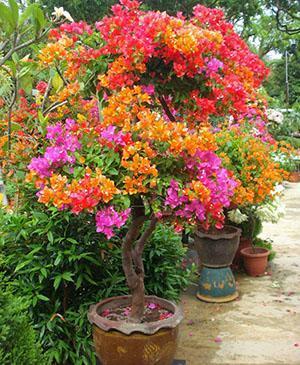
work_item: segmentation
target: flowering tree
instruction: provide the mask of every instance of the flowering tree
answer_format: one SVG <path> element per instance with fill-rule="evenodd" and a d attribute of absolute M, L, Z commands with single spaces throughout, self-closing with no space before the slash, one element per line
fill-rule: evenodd
<path fill-rule="evenodd" d="M 237 183 L 230 172 L 223 167 L 220 159 L 215 153 L 218 147 L 211 125 L 218 123 L 230 114 L 233 118 L 254 107 L 255 91 L 267 73 L 263 63 L 251 53 L 244 42 L 235 34 L 231 25 L 225 22 L 221 11 L 195 6 L 193 18 L 187 19 L 180 15 L 173 17 L 164 13 L 141 11 L 137 1 L 123 0 L 112 8 L 113 15 L 96 24 L 96 30 L 82 22 L 63 25 L 49 34 L 52 40 L 39 54 L 40 63 L 57 70 L 55 84 L 60 84 L 53 93 L 49 93 L 49 83 L 39 83 L 42 101 L 39 107 L 43 114 L 45 139 L 41 147 L 41 155 L 30 160 L 28 179 L 38 187 L 38 198 L 41 203 L 63 209 L 70 209 L 75 215 L 85 211 L 95 215 L 96 230 L 110 239 L 128 220 L 128 229 L 123 241 L 123 267 L 132 297 L 131 321 L 140 322 L 144 309 L 144 271 L 142 255 L 145 244 L 159 221 L 171 224 L 179 231 L 185 226 L 222 228 L 224 221 L 223 208 L 229 206 Z"/>

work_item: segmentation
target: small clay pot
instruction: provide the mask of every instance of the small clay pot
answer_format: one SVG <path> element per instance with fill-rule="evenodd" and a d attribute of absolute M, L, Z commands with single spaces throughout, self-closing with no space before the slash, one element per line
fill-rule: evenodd
<path fill-rule="evenodd" d="M 241 255 L 243 256 L 244 264 L 245 269 L 248 275 L 253 276 L 253 277 L 263 275 L 266 269 L 268 261 L 268 257 L 270 253 L 269 249 L 259 247 L 255 247 L 253 252 L 253 247 L 248 247 L 241 250 Z"/>
<path fill-rule="evenodd" d="M 171 365 L 175 355 L 177 344 L 178 330 L 179 324 L 183 318 L 183 314 L 180 307 L 169 301 L 153 296 L 146 296 L 146 303 L 155 303 L 175 314 L 171 317 L 166 319 L 148 323 L 130 323 L 119 321 L 113 321 L 99 315 L 106 309 L 113 309 L 125 305 L 131 305 L 131 296 L 122 296 L 120 297 L 115 297 L 104 300 L 95 305 L 91 306 L 88 314 L 88 318 L 93 327 L 93 336 L 94 344 L 97 355 L 102 365 Z"/>
<path fill-rule="evenodd" d="M 290 173 L 288 181 L 291 182 L 300 182 L 300 172 L 298 171 L 294 171 L 296 172 L 292 172 Z"/>
<path fill-rule="evenodd" d="M 238 247 L 241 233 L 241 229 L 233 226 L 225 225 L 223 229 L 219 230 L 216 230 L 212 232 L 208 232 L 201 230 L 196 231 L 194 235 L 194 241 L 195 247 L 198 253 L 201 264 L 207 267 L 216 268 L 220 268 L 230 266 Z"/>

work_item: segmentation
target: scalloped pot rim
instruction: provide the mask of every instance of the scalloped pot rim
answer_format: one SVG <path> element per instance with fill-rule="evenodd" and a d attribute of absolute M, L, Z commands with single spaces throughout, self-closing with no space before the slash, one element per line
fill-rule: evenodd
<path fill-rule="evenodd" d="M 113 321 L 101 316 L 99 313 L 106 309 L 113 309 L 118 307 L 121 305 L 129 305 L 131 302 L 131 296 L 119 296 L 105 299 L 91 306 L 88 313 L 89 322 L 94 325 L 105 331 L 116 330 L 124 334 L 129 335 L 135 332 L 137 332 L 150 335 L 155 333 L 164 328 L 176 328 L 183 319 L 183 312 L 181 306 L 165 299 L 154 296 L 145 296 L 146 303 L 153 303 L 158 304 L 162 307 L 174 313 L 172 317 L 162 320 L 146 323 L 131 323 L 120 321 Z"/>
<path fill-rule="evenodd" d="M 242 231 L 240 228 L 233 226 L 229 225 L 225 225 L 221 230 L 212 231 L 208 231 L 197 229 L 199 230 L 195 231 L 194 235 L 200 238 L 206 238 L 214 240 L 225 239 L 231 239 L 237 236 L 241 236 Z"/>

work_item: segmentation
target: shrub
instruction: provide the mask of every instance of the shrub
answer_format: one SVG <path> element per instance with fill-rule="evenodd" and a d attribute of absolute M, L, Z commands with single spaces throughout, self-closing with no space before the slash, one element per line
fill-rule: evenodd
<path fill-rule="evenodd" d="M 12 287 L 5 279 L 4 273 L 0 271 L 0 363 L 3 365 L 31 365 L 40 364 L 43 359 L 41 352 L 41 347 L 36 334 L 29 319 L 28 312 L 28 301 L 23 297 L 13 294 Z"/>
<path fill-rule="evenodd" d="M 8 277 L 16 282 L 16 287 L 20 294 L 29 296 L 29 309 L 31 317 L 40 333 L 43 348 L 47 357 L 46 364 L 95 364 L 95 356 L 91 347 L 90 326 L 87 320 L 87 311 L 90 305 L 105 297 L 128 293 L 121 263 L 120 235 L 109 242 L 101 238 L 90 221 L 89 214 L 78 216 L 66 211 L 60 212 L 54 208 L 46 210 L 39 204 L 39 210 L 31 203 L 31 211 L 27 205 L 27 211 L 11 214 L 3 213 L 0 217 L 0 251 L 5 252 L 5 262 Z M 146 289 L 148 293 L 175 300 L 179 299 L 180 291 L 187 286 L 190 272 L 181 266 L 185 253 L 180 240 L 180 236 L 174 234 L 170 228 L 160 227 L 145 250 L 145 263 Z"/>

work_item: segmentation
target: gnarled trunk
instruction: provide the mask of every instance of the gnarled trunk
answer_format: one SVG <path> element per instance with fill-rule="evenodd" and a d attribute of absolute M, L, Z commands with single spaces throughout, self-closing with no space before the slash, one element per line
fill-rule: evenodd
<path fill-rule="evenodd" d="M 140 198 L 138 208 L 132 206 L 132 222 L 129 228 L 122 245 L 122 263 L 128 286 L 132 295 L 132 309 L 129 318 L 130 321 L 135 322 L 140 322 L 144 312 L 145 299 L 144 276 L 144 267 L 142 257 L 145 244 L 155 228 L 157 221 L 155 215 L 151 216 L 149 225 L 141 235 L 143 225 L 148 220 L 144 213 L 142 201 Z"/>

